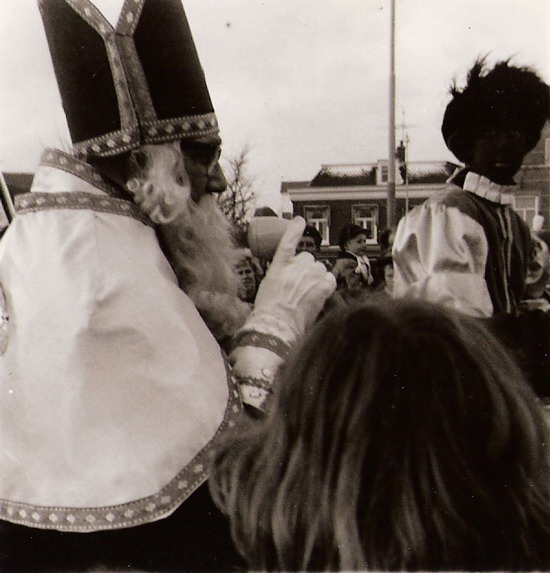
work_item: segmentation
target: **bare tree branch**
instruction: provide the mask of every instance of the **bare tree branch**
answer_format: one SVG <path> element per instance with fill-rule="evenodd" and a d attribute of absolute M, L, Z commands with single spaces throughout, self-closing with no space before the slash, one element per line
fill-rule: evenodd
<path fill-rule="evenodd" d="M 224 165 L 224 170 L 227 181 L 227 189 L 218 196 L 218 204 L 220 208 L 235 228 L 237 239 L 244 236 L 247 230 L 249 221 L 252 214 L 254 198 L 253 181 L 249 176 L 247 170 L 249 158 L 250 147 L 246 144 L 234 157 L 225 158 Z"/>

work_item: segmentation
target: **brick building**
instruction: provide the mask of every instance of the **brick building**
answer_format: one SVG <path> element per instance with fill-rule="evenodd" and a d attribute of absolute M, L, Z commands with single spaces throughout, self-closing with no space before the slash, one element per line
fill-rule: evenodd
<path fill-rule="evenodd" d="M 293 215 L 301 215 L 321 233 L 326 250 L 331 251 L 329 247 L 337 245 L 339 229 L 351 221 L 367 229 L 367 242 L 376 250 L 379 232 L 384 228 L 387 217 L 387 194 L 388 162 L 381 160 L 375 163 L 349 165 L 324 165 L 311 182 L 282 184 L 282 193 L 288 193 L 293 205 Z M 406 167 L 400 166 L 396 176 L 396 213 L 398 220 L 408 210 L 420 203 L 433 191 L 442 187 L 459 165 L 448 162 L 411 162 Z"/>
<path fill-rule="evenodd" d="M 338 230 L 347 223 L 353 222 L 365 227 L 372 256 L 378 253 L 377 240 L 379 232 L 385 228 L 387 219 L 387 190 L 388 160 L 379 160 L 375 163 L 355 164 L 323 165 L 312 181 L 292 182 L 283 182 L 281 188 L 282 197 L 290 199 L 282 203 L 292 204 L 292 215 L 301 215 L 311 224 L 318 228 L 323 238 L 323 251 L 329 255 L 333 251 L 337 251 Z M 530 226 L 542 224 L 542 228 L 550 229 L 550 123 L 547 123 L 537 146 L 526 157 L 522 168 L 516 177 L 518 188 L 514 196 L 514 207 Z M 396 182 L 396 217 L 397 221 L 410 209 L 423 201 L 435 191 L 443 187 L 448 179 L 460 165 L 449 161 L 409 162 L 405 165 L 397 161 Z"/>

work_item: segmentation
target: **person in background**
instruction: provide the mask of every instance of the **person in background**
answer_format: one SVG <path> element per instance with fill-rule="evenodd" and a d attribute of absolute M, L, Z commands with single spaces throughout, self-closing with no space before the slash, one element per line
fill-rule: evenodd
<path fill-rule="evenodd" d="M 314 226 L 307 224 L 304 230 L 304 233 L 298 245 L 297 249 L 297 253 L 305 251 L 310 253 L 317 259 L 321 248 L 322 238 L 318 230 Z"/>
<path fill-rule="evenodd" d="M 391 253 L 395 237 L 395 228 L 388 227 L 384 229 L 379 233 L 378 238 L 378 244 L 380 248 L 380 257 L 391 255 Z"/>
<path fill-rule="evenodd" d="M 340 248 L 340 252 L 334 267 L 333 271 L 337 278 L 341 275 L 343 269 L 348 270 L 349 265 L 348 261 L 355 262 L 354 271 L 359 280 L 359 284 L 364 287 L 368 287 L 373 284 L 373 279 L 370 261 L 367 255 L 367 237 L 366 230 L 358 225 L 354 224 L 348 224 L 340 229 L 338 243 Z"/>
<path fill-rule="evenodd" d="M 550 566 L 550 459 L 548 455 L 548 427 L 541 407 L 513 360 L 479 320 L 425 301 L 387 299 L 331 313 L 316 324 L 282 369 L 279 388 L 266 423 L 239 430 L 216 452 L 210 487 L 216 503 L 229 515 L 233 539 L 251 571 L 288 571 L 421 570 L 425 571 L 548 570 Z"/>
<path fill-rule="evenodd" d="M 536 234 L 539 239 L 546 245 L 546 249 L 542 248 L 550 253 L 550 230 L 541 230 Z M 550 292 L 550 276 L 547 279 L 547 281 L 545 289 L 547 293 Z M 550 265 L 550 260 L 546 263 Z M 549 273 L 550 274 L 550 270 Z"/>
<path fill-rule="evenodd" d="M 520 304 L 520 310 L 528 310 L 538 308 L 550 314 L 550 292 L 549 288 L 550 282 L 550 231 L 543 231 L 533 236 L 533 253 L 529 268 L 527 280 L 523 298 Z"/>
<path fill-rule="evenodd" d="M 535 147 L 550 112 L 549 88 L 532 68 L 511 66 L 509 61 L 501 61 L 489 69 L 484 59 L 478 59 L 468 73 L 466 84 L 462 89 L 455 82 L 451 89 L 452 98 L 446 109 L 442 124 L 442 133 L 448 148 L 465 166 L 442 192 L 436 193 L 420 206 L 416 207 L 399 222 L 392 251 L 395 268 L 395 296 L 411 296 L 441 303 L 474 316 L 485 317 L 500 313 L 516 313 L 523 295 L 532 246 L 531 233 L 526 223 L 510 206 L 515 186 L 514 177 L 520 168 L 526 154 Z"/>
<path fill-rule="evenodd" d="M 256 258 L 252 255 L 250 249 L 244 248 L 239 250 L 239 257 L 235 269 L 240 279 L 240 283 L 238 293 L 239 298 L 246 303 L 253 305 L 260 283 L 263 277 L 263 272 L 259 263 Z"/>
<path fill-rule="evenodd" d="M 515 357 L 536 394 L 546 403 L 550 403 L 550 294 L 547 288 L 548 280 L 550 276 L 549 232 L 541 232 L 533 237 L 533 249 L 526 280 L 526 285 L 523 297 L 516 315 L 502 313 L 485 319 L 494 333 L 509 350 L 511 355 Z"/>
<path fill-rule="evenodd" d="M 343 289 L 354 291 L 360 290 L 364 288 L 364 283 L 359 273 L 357 273 L 357 264 L 352 260 L 343 258 L 337 260 L 331 272 L 336 276 L 338 290 Z"/>
<path fill-rule="evenodd" d="M 373 275 L 379 278 L 373 285 L 373 291 L 376 292 L 383 293 L 388 296 L 393 297 L 394 273 L 393 259 L 391 255 L 382 257 L 373 262 Z"/>
<path fill-rule="evenodd" d="M 323 263 L 328 271 L 332 270 L 333 266 L 329 260 L 320 258 L 322 239 L 320 232 L 312 225 L 307 224 L 302 239 L 298 245 L 297 249 L 297 253 L 303 252 L 303 251 L 311 253 L 315 259 Z"/>
<path fill-rule="evenodd" d="M 254 314 L 237 296 L 236 253 L 227 221 L 217 207 L 215 195 L 227 186 L 219 164 L 221 139 L 216 118 L 181 0 L 124 2 L 116 30 L 89 0 L 41 0 L 39 5 L 71 137 L 71 151 L 46 149 L 29 193 L 17 197 L 15 217 L 0 242 L 1 329 L 0 366 L 0 571 L 138 570 L 143 571 L 223 571 L 240 566 L 224 516 L 214 506 L 207 487 L 212 452 L 225 433 L 245 417 L 244 407 L 258 408 L 270 393 L 277 370 L 285 354 L 316 318 L 335 286 L 334 277 L 307 255 L 294 255 L 306 221 L 291 220 L 273 261 L 271 273 L 257 294 Z M 230 335 L 234 343 L 227 358 L 218 341 Z"/>

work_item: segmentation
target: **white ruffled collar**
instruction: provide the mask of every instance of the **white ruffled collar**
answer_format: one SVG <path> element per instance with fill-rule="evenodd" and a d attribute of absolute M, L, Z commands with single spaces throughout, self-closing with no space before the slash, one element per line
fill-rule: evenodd
<path fill-rule="evenodd" d="M 500 185 L 479 174 L 469 171 L 466 175 L 464 182 L 463 189 L 479 196 L 493 202 L 501 204 L 508 205 L 513 203 L 513 190 L 517 188 L 515 185 Z"/>

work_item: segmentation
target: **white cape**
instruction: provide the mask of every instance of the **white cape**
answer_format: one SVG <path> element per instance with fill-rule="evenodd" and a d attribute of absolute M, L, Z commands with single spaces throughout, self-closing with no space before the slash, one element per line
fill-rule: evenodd
<path fill-rule="evenodd" d="M 232 424 L 241 407 L 220 349 L 188 297 L 179 289 L 174 274 L 159 247 L 153 229 L 133 217 L 93 208 L 45 208 L 34 200 L 32 209 L 17 215 L 0 243 L 0 284 L 4 292 L 9 320 L 5 352 L 0 359 L 0 519 L 37 527 L 76 531 L 120 528 L 158 519 L 174 511 L 207 477 L 209 451 L 224 428 Z M 94 200 L 94 194 L 77 191 L 88 185 L 74 177 L 73 189 L 54 194 L 52 188 L 29 196 L 56 200 L 71 197 Z"/>

